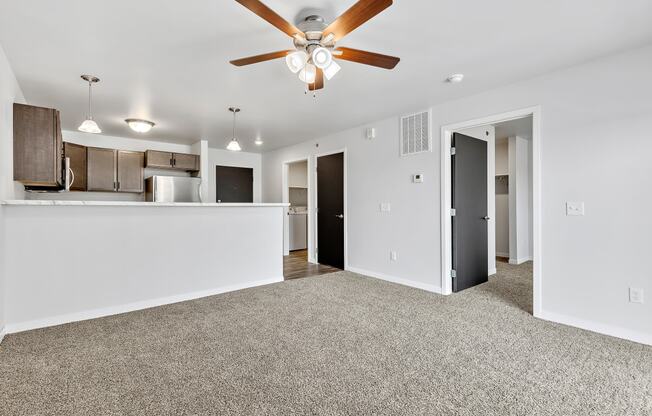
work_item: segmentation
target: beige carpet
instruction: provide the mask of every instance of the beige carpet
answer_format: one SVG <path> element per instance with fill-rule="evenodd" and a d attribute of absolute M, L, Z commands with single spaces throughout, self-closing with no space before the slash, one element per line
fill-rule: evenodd
<path fill-rule="evenodd" d="M 370 415 L 652 415 L 652 348 L 646 346 L 535 319 L 531 315 L 531 265 L 515 266 L 499 264 L 499 275 L 488 283 L 449 298 L 345 272 L 286 282 L 128 314 L 7 336 L 0 348 L 0 415 Z"/>

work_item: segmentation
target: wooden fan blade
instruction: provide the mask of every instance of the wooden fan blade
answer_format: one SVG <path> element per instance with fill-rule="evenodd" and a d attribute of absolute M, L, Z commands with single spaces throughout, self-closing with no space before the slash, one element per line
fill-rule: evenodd
<path fill-rule="evenodd" d="M 400 61 L 400 58 L 350 48 L 338 47 L 333 53 L 335 58 L 387 69 L 394 69 Z"/>
<path fill-rule="evenodd" d="M 345 12 L 333 22 L 323 31 L 323 35 L 326 36 L 332 33 L 334 36 L 334 41 L 337 41 L 393 4 L 392 0 L 360 0 Z"/>
<path fill-rule="evenodd" d="M 309 90 L 312 91 L 318 90 L 323 88 L 324 86 L 324 77 L 323 70 L 319 68 L 317 68 L 315 81 L 313 84 L 309 84 Z"/>
<path fill-rule="evenodd" d="M 280 51 L 263 54 L 239 59 L 230 61 L 230 63 L 236 66 L 243 66 L 257 63 L 271 60 L 285 57 L 289 53 L 293 50 L 283 50 L 285 51 Z"/>
<path fill-rule="evenodd" d="M 302 33 L 298 28 L 284 19 L 260 1 L 258 0 L 235 0 L 239 3 L 271 24 L 291 37 Z"/>

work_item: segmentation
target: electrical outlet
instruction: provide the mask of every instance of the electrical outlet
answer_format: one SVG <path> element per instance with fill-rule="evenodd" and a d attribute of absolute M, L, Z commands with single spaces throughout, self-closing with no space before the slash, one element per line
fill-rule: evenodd
<path fill-rule="evenodd" d="M 566 215 L 569 216 L 584 216 L 585 214 L 584 202 L 567 202 L 566 205 Z"/>
<path fill-rule="evenodd" d="M 392 261 L 396 261 L 398 260 L 398 256 L 396 251 L 390 251 L 390 260 Z"/>
<path fill-rule="evenodd" d="M 643 304 L 644 302 L 644 290 L 639 288 L 629 288 L 629 299 L 630 303 L 636 303 Z"/>

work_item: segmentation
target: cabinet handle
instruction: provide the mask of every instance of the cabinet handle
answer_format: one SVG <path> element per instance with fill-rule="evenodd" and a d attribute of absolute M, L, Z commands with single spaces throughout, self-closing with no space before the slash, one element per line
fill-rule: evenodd
<path fill-rule="evenodd" d="M 172 157 L 170 160 L 170 166 L 174 166 L 174 160 Z"/>

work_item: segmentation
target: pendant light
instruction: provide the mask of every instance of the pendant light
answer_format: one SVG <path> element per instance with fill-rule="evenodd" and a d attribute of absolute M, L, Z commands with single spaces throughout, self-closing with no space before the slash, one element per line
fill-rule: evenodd
<path fill-rule="evenodd" d="M 226 148 L 228 150 L 236 152 L 241 151 L 241 147 L 237 140 L 236 135 L 236 114 L 241 111 L 240 110 L 240 109 L 235 107 L 231 107 L 230 106 L 229 111 L 233 113 L 233 134 L 231 140 L 228 144 Z"/>
<path fill-rule="evenodd" d="M 93 119 L 92 114 L 92 85 L 101 81 L 97 77 L 90 75 L 82 75 L 81 78 L 88 82 L 89 87 L 88 104 L 88 112 L 86 120 L 79 126 L 78 130 L 83 132 L 97 134 L 102 132 L 102 131 L 97 124 Z"/>

